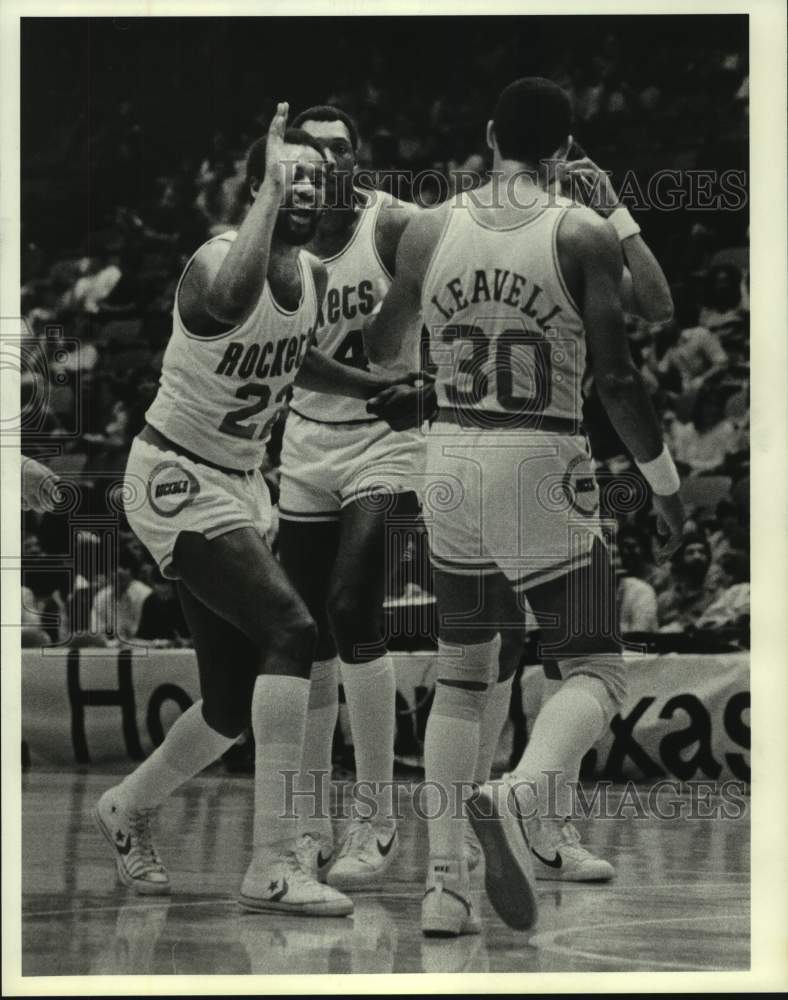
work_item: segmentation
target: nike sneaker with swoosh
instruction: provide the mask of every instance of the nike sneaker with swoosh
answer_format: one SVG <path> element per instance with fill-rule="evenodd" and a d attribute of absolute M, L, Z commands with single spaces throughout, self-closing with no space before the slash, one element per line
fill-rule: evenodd
<path fill-rule="evenodd" d="M 542 880 L 581 882 L 609 882 L 615 875 L 615 870 L 609 862 L 594 855 L 580 843 L 580 834 L 570 821 L 566 819 L 561 826 L 557 836 L 552 838 L 540 837 L 538 847 L 534 844 L 530 849 L 534 858 L 534 869 L 536 878 Z M 542 824 L 543 832 L 547 824 Z"/>
<path fill-rule="evenodd" d="M 390 866 L 398 851 L 399 838 L 396 826 L 377 825 L 366 819 L 352 819 L 336 859 L 327 876 L 327 884 L 343 890 L 351 890 L 365 887 L 377 883 Z"/>
<path fill-rule="evenodd" d="M 98 828 L 112 848 L 118 876 L 122 883 L 142 895 L 167 895 L 171 890 L 169 876 L 153 843 L 152 837 L 151 822 L 155 809 L 130 809 L 116 786 L 102 794 L 93 810 L 92 816 Z"/>
<path fill-rule="evenodd" d="M 297 838 L 295 850 L 304 870 L 320 882 L 325 884 L 328 871 L 334 859 L 334 851 L 333 844 L 323 837 L 311 832 L 306 832 Z"/>
<path fill-rule="evenodd" d="M 309 916 L 346 916 L 353 912 L 353 905 L 350 899 L 335 889 L 318 881 L 314 875 L 304 867 L 303 858 L 299 857 L 301 837 L 290 841 L 257 849 L 243 880 L 238 901 L 243 908 L 257 912 L 275 912 Z"/>
<path fill-rule="evenodd" d="M 469 876 L 466 862 L 454 859 L 430 858 L 426 888 L 422 903 L 422 933 L 428 937 L 456 937 L 463 935 L 480 933 L 481 925 L 471 897 Z"/>
<path fill-rule="evenodd" d="M 538 908 L 529 832 L 522 818 L 511 786 L 505 782 L 491 782 L 482 785 L 467 803 L 468 814 L 485 856 L 485 885 L 490 902 L 500 918 L 513 929 L 526 930 L 536 925 Z"/>

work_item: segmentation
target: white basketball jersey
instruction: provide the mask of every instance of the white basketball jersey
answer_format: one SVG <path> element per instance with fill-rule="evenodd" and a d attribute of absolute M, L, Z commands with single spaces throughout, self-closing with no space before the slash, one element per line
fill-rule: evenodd
<path fill-rule="evenodd" d="M 183 274 L 176 291 L 173 315 L 173 331 L 164 355 L 158 393 L 146 414 L 147 422 L 175 443 L 217 465 L 238 470 L 251 470 L 261 465 L 270 429 L 304 358 L 317 320 L 317 303 L 312 270 L 301 253 L 298 260 L 302 292 L 299 306 L 290 313 L 274 301 L 268 281 L 253 312 L 240 326 L 212 337 L 198 337 L 188 332 L 179 314 L 178 295 Z M 233 241 L 235 232 L 220 234 L 212 240 Z M 183 273 L 188 272 L 193 256 Z"/>
<path fill-rule="evenodd" d="M 381 206 L 391 196 L 377 192 L 358 192 L 367 202 L 357 226 L 350 240 L 338 254 L 323 260 L 328 272 L 327 292 L 319 312 L 315 346 L 328 357 L 354 367 L 366 368 L 367 360 L 364 351 L 362 330 L 365 322 L 377 304 L 382 300 L 391 284 L 391 277 L 381 261 L 375 243 L 376 224 Z M 366 401 L 348 397 L 331 395 L 297 387 L 289 407 L 304 418 L 323 423 L 370 423 L 376 420 L 366 410 Z"/>
<path fill-rule="evenodd" d="M 557 226 L 571 203 L 565 199 L 549 201 L 523 210 L 523 222 L 494 229 L 495 214 L 472 206 L 467 197 L 455 200 L 448 209 L 444 230 L 426 274 L 422 292 L 422 315 L 429 332 L 431 359 L 436 366 L 438 403 L 463 418 L 460 422 L 482 427 L 510 426 L 568 430 L 580 424 L 582 409 L 581 383 L 585 368 L 586 348 L 583 322 L 561 276 L 556 249 Z"/>

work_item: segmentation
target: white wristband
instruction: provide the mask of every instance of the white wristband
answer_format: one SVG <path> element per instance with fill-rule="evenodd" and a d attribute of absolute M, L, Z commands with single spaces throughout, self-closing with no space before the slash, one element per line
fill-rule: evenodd
<path fill-rule="evenodd" d="M 667 445 L 663 445 L 663 449 L 659 456 L 648 462 L 635 462 L 655 494 L 663 496 L 675 494 L 679 489 L 681 484 L 678 473 Z"/>
<path fill-rule="evenodd" d="M 623 206 L 619 206 L 608 216 L 608 220 L 613 226 L 616 232 L 620 242 L 622 242 L 632 236 L 640 233 L 640 227 L 634 219 L 627 208 Z"/>

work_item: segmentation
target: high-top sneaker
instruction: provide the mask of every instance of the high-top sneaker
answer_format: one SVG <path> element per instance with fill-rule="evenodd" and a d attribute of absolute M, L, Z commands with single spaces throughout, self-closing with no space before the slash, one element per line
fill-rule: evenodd
<path fill-rule="evenodd" d="M 478 934 L 481 926 L 471 897 L 468 870 L 465 860 L 430 858 L 426 889 L 422 903 L 422 933 L 429 937 L 455 937 L 465 934 Z"/>
<path fill-rule="evenodd" d="M 133 809 L 126 803 L 117 786 L 108 790 L 101 796 L 92 813 L 94 821 L 112 848 L 118 875 L 123 884 L 144 895 L 168 895 L 171 889 L 169 876 L 152 841 L 151 822 L 155 809 Z"/>

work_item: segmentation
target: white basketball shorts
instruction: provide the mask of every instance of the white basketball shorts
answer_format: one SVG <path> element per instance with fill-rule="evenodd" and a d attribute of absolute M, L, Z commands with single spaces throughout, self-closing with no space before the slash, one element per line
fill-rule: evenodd
<path fill-rule="evenodd" d="M 426 450 L 426 436 L 420 429 L 396 432 L 383 422 L 329 424 L 308 420 L 291 411 L 287 418 L 282 448 L 279 511 L 283 519 L 310 522 L 338 520 L 341 508 L 353 501 L 379 491 L 397 493 L 416 489 L 423 469 Z"/>
<path fill-rule="evenodd" d="M 563 575 L 590 562 L 591 545 L 595 537 L 603 538 L 598 516 L 599 493 L 585 436 L 560 434 L 550 432 L 459 428 L 439 420 L 432 426 L 428 438 L 424 484 L 421 499 L 434 567 L 453 573 L 493 573 L 501 570 L 518 590 L 525 590 Z"/>
<path fill-rule="evenodd" d="M 193 461 L 174 451 L 163 450 L 136 437 L 130 451 L 124 479 L 124 508 L 131 528 L 150 552 L 165 577 L 176 579 L 178 575 L 172 561 L 175 543 L 181 531 L 193 531 L 212 539 L 241 527 L 253 527 L 264 539 L 271 523 L 272 511 L 269 491 L 261 472 L 230 474 Z"/>

